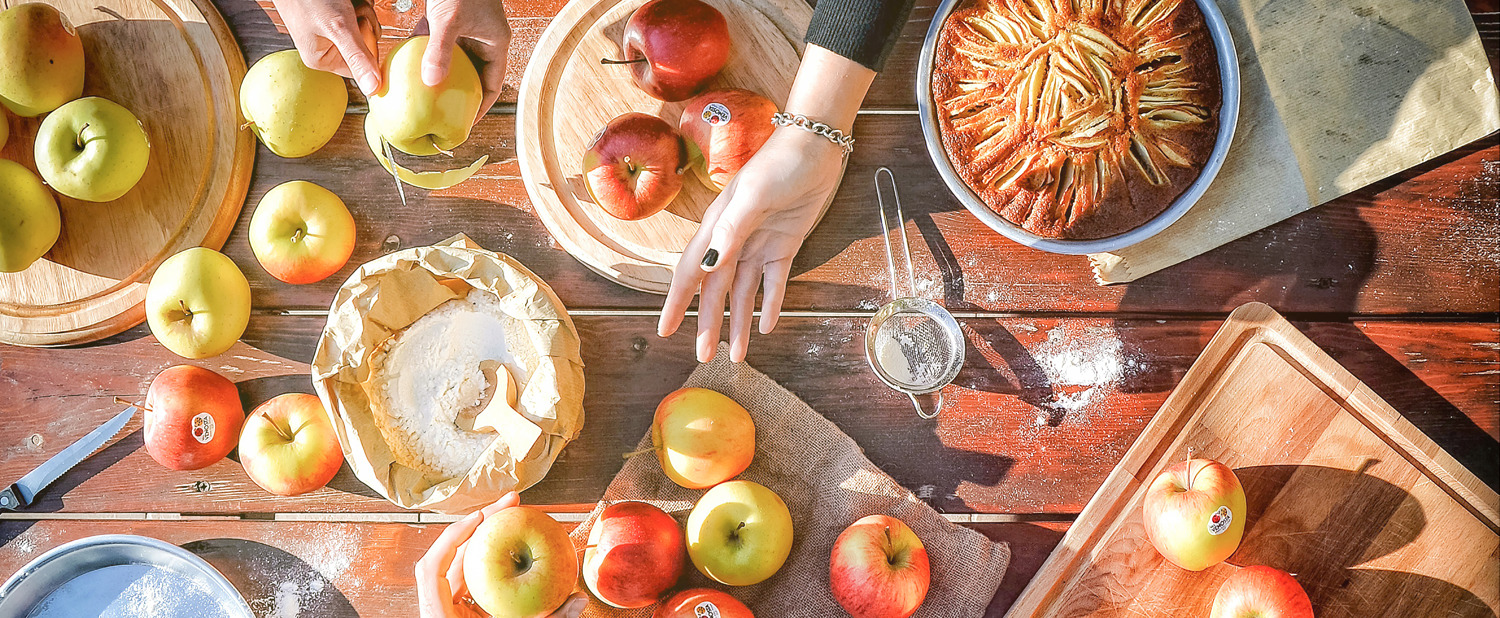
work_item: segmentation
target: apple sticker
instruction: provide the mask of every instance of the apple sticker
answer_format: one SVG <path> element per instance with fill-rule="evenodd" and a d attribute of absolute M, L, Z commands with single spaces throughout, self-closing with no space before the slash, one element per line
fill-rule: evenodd
<path fill-rule="evenodd" d="M 215 432 L 215 422 L 213 417 L 207 412 L 196 414 L 192 419 L 192 434 L 195 440 L 202 444 L 207 444 L 212 440 Z"/>
<path fill-rule="evenodd" d="M 710 601 L 704 601 L 694 607 L 694 615 L 698 618 L 720 618 L 721 614 L 718 608 Z M 707 116 L 707 112 L 705 112 L 705 117 Z"/>
<path fill-rule="evenodd" d="M 1220 506 L 1210 517 L 1208 525 L 1208 530 L 1211 535 L 1217 536 L 1222 534 L 1230 527 L 1233 518 L 1232 513 L 1227 506 Z"/>
<path fill-rule="evenodd" d="M 725 124 L 731 120 L 731 112 L 724 104 L 717 102 L 713 102 L 706 105 L 702 113 L 702 119 L 712 126 L 720 126 Z"/>

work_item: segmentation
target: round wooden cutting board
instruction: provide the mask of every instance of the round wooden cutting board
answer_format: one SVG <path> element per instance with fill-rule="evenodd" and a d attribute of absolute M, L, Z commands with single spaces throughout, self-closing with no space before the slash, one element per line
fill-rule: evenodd
<path fill-rule="evenodd" d="M 237 92 L 246 70 L 243 56 L 225 22 L 209 0 L 47 0 L 69 17 L 83 41 L 86 59 L 85 96 L 101 96 L 125 106 L 141 120 L 151 144 L 150 161 L 142 179 L 125 197 L 110 203 L 90 203 L 57 196 L 62 216 L 62 236 L 46 256 L 21 273 L 0 274 L 0 342 L 37 346 L 76 344 L 110 336 L 143 322 L 146 285 L 158 264 L 177 252 L 197 245 L 220 249 L 234 224 L 246 195 L 254 156 L 253 134 L 238 129 Z M 32 145 L 41 118 L 21 119 L 6 113 L 13 134 L 0 155 L 35 170 Z M 5 9 L 21 2 L 0 0 Z"/>
<path fill-rule="evenodd" d="M 630 110 L 658 115 L 676 127 L 684 102 L 668 103 L 652 98 L 632 83 L 630 66 L 600 64 L 601 58 L 623 58 L 620 42 L 628 17 L 647 0 L 573 0 L 553 19 L 537 46 L 522 81 L 517 108 L 517 151 L 522 177 L 540 219 L 563 248 L 590 268 L 627 287 L 662 294 L 667 291 L 676 262 L 717 193 L 690 171 L 681 192 L 667 210 L 640 221 L 619 221 L 592 202 L 582 179 L 581 158 L 595 135 L 611 119 Z M 731 35 L 731 59 L 710 88 L 737 87 L 759 92 L 783 108 L 799 64 L 803 39 L 812 11 L 802 0 L 704 0 L 726 15 Z"/>

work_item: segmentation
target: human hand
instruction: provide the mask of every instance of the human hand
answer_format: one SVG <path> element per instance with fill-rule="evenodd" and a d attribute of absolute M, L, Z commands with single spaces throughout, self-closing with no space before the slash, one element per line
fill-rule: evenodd
<path fill-rule="evenodd" d="M 766 335 L 776 326 L 792 261 L 836 188 L 842 174 L 843 154 L 841 148 L 820 136 L 794 127 L 778 128 L 708 208 L 699 229 L 684 250 L 675 269 L 658 327 L 659 336 L 669 336 L 677 330 L 694 295 L 700 295 L 696 351 L 699 362 L 709 362 L 716 353 L 725 303 L 728 296 L 731 361 L 742 362 L 746 355 L 757 288 L 764 287 L 759 332 Z"/>
<path fill-rule="evenodd" d="M 311 68 L 331 72 L 354 80 L 362 92 L 367 95 L 376 92 L 381 84 L 381 74 L 378 65 L 376 44 L 382 30 L 372 4 L 366 0 L 271 0 L 288 30 L 304 64 Z"/>
<path fill-rule="evenodd" d="M 422 77 L 425 84 L 435 86 L 447 77 L 453 47 L 455 43 L 477 61 L 483 92 L 483 99 L 475 122 L 482 118 L 498 99 L 506 71 L 511 33 L 503 4 L 500 0 L 430 0 L 426 15 L 416 29 L 417 33 L 431 33 L 423 58 Z"/>
<path fill-rule="evenodd" d="M 510 492 L 494 503 L 448 526 L 415 567 L 420 618 L 489 618 L 488 614 L 472 602 L 463 579 L 462 565 L 467 542 L 484 519 L 502 510 L 519 504 L 518 493 Z M 548 618 L 578 618 L 587 604 L 587 596 L 577 592 Z"/>

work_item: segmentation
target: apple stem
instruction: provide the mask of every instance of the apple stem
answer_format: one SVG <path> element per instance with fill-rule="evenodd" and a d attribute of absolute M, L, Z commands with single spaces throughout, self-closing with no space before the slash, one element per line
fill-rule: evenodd
<path fill-rule="evenodd" d="M 88 129 L 91 123 L 85 123 L 79 130 L 76 139 L 76 144 L 77 148 L 81 150 L 83 147 L 83 132 Z"/>
<path fill-rule="evenodd" d="M 1188 488 L 1191 489 L 1193 486 L 1193 482 L 1195 474 L 1192 464 L 1194 453 L 1196 449 L 1193 447 L 1189 447 L 1187 451 Z"/>
<path fill-rule="evenodd" d="M 611 65 L 634 64 L 648 61 L 645 57 L 626 60 L 619 60 L 607 58 L 601 58 L 601 65 Z"/>
<path fill-rule="evenodd" d="M 179 299 L 179 303 L 182 310 L 186 315 L 186 317 L 191 318 L 193 313 L 190 309 L 185 306 L 185 301 Z"/>
<path fill-rule="evenodd" d="M 622 160 L 627 166 L 628 173 L 635 174 L 637 170 L 636 166 L 633 163 L 629 155 L 627 155 L 622 158 Z"/>
<path fill-rule="evenodd" d="M 651 452 L 655 452 L 657 449 L 655 446 L 635 451 L 623 454 L 622 457 L 624 459 L 629 459 L 639 455 Z"/>
<path fill-rule="evenodd" d="M 239 129 L 244 130 L 253 126 L 255 124 L 251 121 L 247 121 L 241 125 L 240 125 Z"/>
<path fill-rule="evenodd" d="M 142 402 L 132 402 L 118 397 L 114 397 L 114 403 L 137 407 L 149 411 L 151 408 Z"/>
<path fill-rule="evenodd" d="M 305 230 L 299 227 L 294 232 L 291 239 L 292 242 L 299 242 L 305 235 Z"/>

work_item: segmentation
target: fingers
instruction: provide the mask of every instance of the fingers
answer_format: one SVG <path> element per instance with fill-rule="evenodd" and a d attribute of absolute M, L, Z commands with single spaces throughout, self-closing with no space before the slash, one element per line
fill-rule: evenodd
<path fill-rule="evenodd" d="M 518 492 L 510 491 L 494 503 L 485 507 L 481 510 L 482 516 L 486 518 L 506 508 L 519 505 L 520 503 Z"/>
<path fill-rule="evenodd" d="M 435 4 L 428 9 L 427 21 L 430 32 L 430 37 L 423 55 L 422 70 L 422 80 L 428 86 L 437 86 L 447 77 L 453 52 L 459 33 L 459 28 L 455 21 L 455 12 L 451 3 Z"/>
<path fill-rule="evenodd" d="M 547 618 L 578 618 L 587 606 L 588 600 L 588 596 L 580 592 L 572 595 L 568 601 L 564 603 L 562 607 Z"/>
<path fill-rule="evenodd" d="M 785 259 L 766 264 L 764 270 L 763 283 L 764 289 L 759 327 L 759 333 L 764 334 L 769 334 L 777 324 L 784 297 L 791 266 L 791 259 Z"/>
<path fill-rule="evenodd" d="M 749 267 L 745 264 L 739 264 L 736 269 L 736 274 L 730 299 L 730 357 L 733 362 L 743 362 L 747 353 L 756 292 L 760 284 L 762 269 Z"/>
<path fill-rule="evenodd" d="M 743 213 L 749 210 L 741 204 L 747 201 L 742 195 L 737 195 L 725 206 L 723 214 L 717 218 L 713 226 L 708 246 L 700 263 L 701 270 L 710 274 L 725 264 L 732 264 L 737 260 L 741 248 L 749 232 L 754 229 L 757 222 L 745 220 Z"/>
<path fill-rule="evenodd" d="M 449 598 L 458 598 L 466 593 L 466 588 L 465 582 L 463 576 L 463 567 L 464 557 L 467 547 L 467 543 L 463 543 L 458 548 L 454 555 L 453 559 L 446 572 L 445 579 L 449 588 Z"/>
<path fill-rule="evenodd" d="M 719 340 L 726 297 L 732 284 L 737 265 L 731 263 L 719 265 L 714 272 L 707 274 L 701 286 L 698 320 L 697 351 L 698 362 L 707 363 L 715 357 Z"/>
<path fill-rule="evenodd" d="M 474 122 L 477 124 L 488 112 L 494 105 L 501 93 L 508 62 L 506 49 L 500 49 L 498 55 L 492 60 L 488 61 L 480 72 L 481 82 L 483 89 L 483 99 Z"/>
<path fill-rule="evenodd" d="M 698 230 L 683 251 L 673 272 L 673 276 L 658 325 L 658 337 L 669 337 L 678 329 L 693 298 L 698 292 L 706 273 L 699 265 L 703 257 L 703 253 L 711 238 L 711 226 L 721 209 L 715 208 L 721 201 L 726 203 L 732 196 L 734 189 L 732 183 L 710 206 Z"/>
<path fill-rule="evenodd" d="M 362 92 L 367 96 L 372 95 L 380 89 L 381 82 L 379 70 L 376 64 L 373 50 L 366 49 L 365 45 L 360 39 L 363 35 L 358 34 L 358 27 L 351 23 L 341 28 L 330 28 L 327 35 L 343 57 L 351 75 Z"/>
<path fill-rule="evenodd" d="M 443 616 L 446 612 L 443 608 L 452 604 L 452 589 L 447 576 L 462 543 L 469 538 L 482 520 L 481 513 L 476 512 L 455 523 L 449 525 L 414 567 L 418 591 L 420 609 L 423 616 Z"/>

